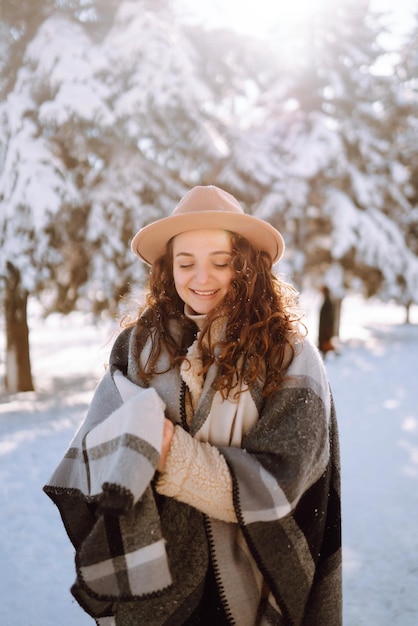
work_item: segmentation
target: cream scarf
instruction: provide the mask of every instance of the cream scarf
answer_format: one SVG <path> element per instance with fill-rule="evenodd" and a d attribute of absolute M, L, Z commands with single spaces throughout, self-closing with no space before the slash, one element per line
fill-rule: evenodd
<path fill-rule="evenodd" d="M 246 385 L 241 382 L 238 387 L 231 392 L 230 396 L 225 401 L 220 392 L 216 392 L 213 398 L 210 411 L 206 419 L 194 436 L 198 440 L 202 442 L 208 442 L 216 446 L 222 446 L 241 447 L 243 435 L 249 431 L 258 419 L 258 412 Z M 187 359 L 181 364 L 181 376 L 190 393 L 191 410 L 187 411 L 187 417 L 189 425 L 193 419 L 193 414 L 198 407 L 204 391 L 206 392 L 215 375 L 216 364 L 212 364 L 204 381 L 202 372 L 203 368 L 199 345 L 199 335 L 205 322 L 206 316 L 193 314 L 186 305 L 185 310 L 186 316 L 195 322 L 199 329 L 198 337 L 190 346 L 186 355 Z M 225 325 L 224 320 L 215 320 L 211 330 L 211 341 L 221 340 L 224 335 Z M 234 396 L 237 390 L 245 392 L 239 394 L 235 400 Z"/>

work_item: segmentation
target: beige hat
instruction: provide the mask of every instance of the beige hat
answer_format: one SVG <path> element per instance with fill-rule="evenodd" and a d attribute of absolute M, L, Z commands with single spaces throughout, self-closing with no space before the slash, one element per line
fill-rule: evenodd
<path fill-rule="evenodd" d="M 277 262 L 283 255 L 285 244 L 282 236 L 273 226 L 257 217 L 245 214 L 237 200 L 230 194 L 215 186 L 197 186 L 191 189 L 183 198 L 174 210 L 171 216 L 153 222 L 139 230 L 132 240 L 131 249 L 143 261 L 151 265 L 161 256 L 165 253 L 167 244 L 170 239 L 179 234 L 188 231 L 204 229 L 220 229 L 234 232 L 244 237 L 257 249 L 263 250 L 269 253 L 273 263 Z"/>

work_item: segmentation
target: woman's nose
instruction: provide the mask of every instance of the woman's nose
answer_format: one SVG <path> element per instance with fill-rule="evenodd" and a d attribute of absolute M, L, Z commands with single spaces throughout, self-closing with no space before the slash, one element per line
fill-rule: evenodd
<path fill-rule="evenodd" d="M 203 265 L 201 265 L 196 267 L 196 275 L 197 281 L 201 284 L 203 284 L 207 282 L 209 276 L 209 272 L 207 267 Z"/>

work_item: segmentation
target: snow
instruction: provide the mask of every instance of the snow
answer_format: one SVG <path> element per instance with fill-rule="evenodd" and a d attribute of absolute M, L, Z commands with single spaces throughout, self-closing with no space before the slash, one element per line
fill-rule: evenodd
<path fill-rule="evenodd" d="M 403 308 L 374 301 L 366 304 L 351 296 L 343 304 L 340 355 L 331 355 L 325 361 L 338 412 L 341 442 L 343 489 L 344 600 L 345 626 L 414 626 L 418 623 L 417 566 L 418 542 L 418 401 L 416 374 L 418 363 L 418 307 L 412 310 L 412 325 L 405 325 Z M 4 626 L 27 624 L 31 626 L 81 626 L 94 623 L 76 604 L 69 592 L 74 577 L 73 552 L 55 507 L 41 490 L 61 457 L 85 413 L 96 383 L 101 375 L 117 326 L 108 322 L 97 325 L 77 313 L 65 318 L 54 316 L 44 320 L 32 313 L 31 332 L 33 370 L 37 392 L 9 396 L 0 394 L 0 474 L 1 478 L 0 537 L 2 601 L 0 605 L 0 623 Z M 309 297 L 305 303 L 307 314 L 306 320 L 315 342 L 319 300 Z M 4 329 L 0 328 L 0 355 L 4 356 Z M 4 363 L 0 361 L 0 375 L 4 375 Z"/>

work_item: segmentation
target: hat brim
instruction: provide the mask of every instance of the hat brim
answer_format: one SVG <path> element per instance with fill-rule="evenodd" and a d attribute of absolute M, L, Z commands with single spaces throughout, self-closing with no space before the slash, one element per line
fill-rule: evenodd
<path fill-rule="evenodd" d="M 132 251 L 144 262 L 151 265 L 160 257 L 165 254 L 168 241 L 174 237 L 184 232 L 203 229 L 220 229 L 234 232 L 244 237 L 257 249 L 266 251 L 270 256 L 274 265 L 283 255 L 285 247 L 283 238 L 279 232 L 267 222 L 254 216 L 225 211 L 221 213 L 217 211 L 200 211 L 192 214 L 173 215 L 154 222 L 142 228 L 134 237 L 131 244 Z"/>

